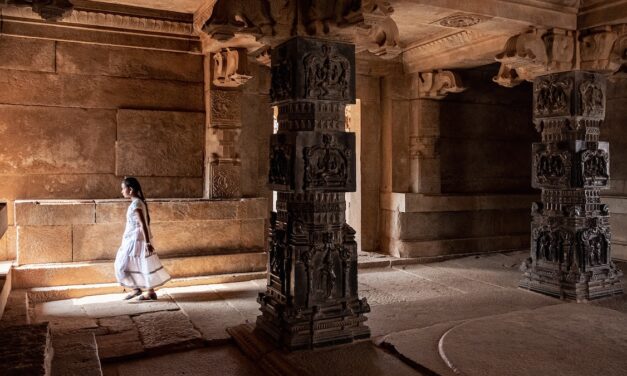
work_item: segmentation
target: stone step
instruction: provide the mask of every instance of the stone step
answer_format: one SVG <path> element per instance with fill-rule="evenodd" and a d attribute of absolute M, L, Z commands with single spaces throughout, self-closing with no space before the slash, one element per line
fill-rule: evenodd
<path fill-rule="evenodd" d="M 11 269 L 13 264 L 12 261 L 4 261 L 0 263 L 0 320 L 2 317 L 5 309 L 12 287 Z"/>
<path fill-rule="evenodd" d="M 29 303 L 35 303 L 76 298 L 87 296 L 121 293 L 123 289 L 118 283 L 100 283 L 98 284 L 89 284 L 58 286 L 44 287 L 36 287 L 18 291 L 27 293 Z M 179 278 L 174 278 L 164 285 L 165 288 L 172 287 L 180 287 L 198 285 L 216 284 L 236 282 L 241 282 L 258 279 L 262 279 L 266 277 L 266 270 L 256 272 L 213 275 Z"/>
<path fill-rule="evenodd" d="M 43 264 L 35 264 L 19 266 L 13 269 L 13 289 L 26 289 L 43 287 L 104 284 L 116 282 L 113 261 L 92 261 L 86 262 Z M 164 267 L 173 278 L 185 278 L 226 274 L 260 272 L 266 269 L 267 255 L 263 252 L 255 252 L 253 253 L 240 253 L 186 257 L 166 258 L 161 260 Z"/>
<path fill-rule="evenodd" d="M 102 376 L 102 371 L 100 361 L 98 354 L 98 349 L 94 334 L 90 332 L 80 332 L 69 334 L 60 335 L 54 334 L 52 340 L 52 344 L 54 351 L 54 356 L 52 360 L 52 376 L 68 376 L 72 375 L 91 376 Z"/>

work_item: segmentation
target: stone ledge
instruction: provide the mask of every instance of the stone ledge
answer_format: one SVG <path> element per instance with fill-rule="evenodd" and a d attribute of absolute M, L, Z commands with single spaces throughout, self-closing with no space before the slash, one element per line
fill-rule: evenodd
<path fill-rule="evenodd" d="M 381 244 L 382 251 L 394 257 L 416 258 L 442 256 L 473 252 L 484 252 L 502 250 L 525 249 L 529 248 L 530 234 L 514 234 L 507 236 L 498 236 L 471 238 L 453 239 L 445 239 L 421 241 L 403 241 L 395 239 L 383 238 Z"/>
<path fill-rule="evenodd" d="M 493 210 L 514 209 L 530 209 L 532 202 L 539 200 L 539 196 L 531 194 L 499 195 L 429 195 L 413 193 L 396 193 L 381 193 L 380 198 L 381 209 L 404 212 L 440 212 L 463 211 Z"/>
<path fill-rule="evenodd" d="M 95 223 L 95 203 L 91 200 L 39 200 L 35 201 L 29 200 L 16 200 L 14 204 L 14 224 L 20 226 L 40 226 L 44 225 L 51 226 L 81 224 L 91 224 Z"/>
<path fill-rule="evenodd" d="M 8 208 L 6 202 L 0 202 L 0 238 L 2 238 L 6 232 L 8 228 Z"/>

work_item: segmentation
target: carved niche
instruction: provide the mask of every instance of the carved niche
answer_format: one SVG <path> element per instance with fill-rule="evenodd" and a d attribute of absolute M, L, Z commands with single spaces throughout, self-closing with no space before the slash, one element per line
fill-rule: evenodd
<path fill-rule="evenodd" d="M 580 185 L 588 187 L 605 187 L 608 185 L 609 177 L 609 155 L 607 151 L 600 149 L 596 150 L 586 150 L 581 153 L 581 160 L 579 176 L 580 176 Z"/>
<path fill-rule="evenodd" d="M 271 66 L 272 78 L 271 98 L 274 103 L 294 99 L 337 101 L 345 103 L 353 103 L 355 96 L 355 71 L 350 67 L 354 65 L 354 45 L 343 43 L 325 44 L 316 39 L 310 38 L 295 38 L 273 49 Z M 299 55 L 299 51 L 307 51 L 309 52 Z"/>
<path fill-rule="evenodd" d="M 571 168 L 572 164 L 571 155 L 568 151 L 554 150 L 542 150 L 543 144 L 534 144 L 534 149 L 540 149 L 535 151 L 533 168 L 534 172 L 534 187 L 559 187 L 568 186 L 570 180 Z"/>
<path fill-rule="evenodd" d="M 309 53 L 304 55 L 303 62 L 305 69 L 305 98 L 309 99 L 346 101 L 351 99 L 349 90 L 350 86 L 351 70 L 349 60 L 336 52 L 333 46 L 322 45 L 320 50 Z"/>
<path fill-rule="evenodd" d="M 537 117 L 560 116 L 566 116 L 570 114 L 570 100 L 572 93 L 574 84 L 572 78 L 566 77 L 561 77 L 557 75 L 551 75 L 540 78 L 534 88 L 534 115 Z"/>
<path fill-rule="evenodd" d="M 325 189 L 330 190 L 339 189 L 343 189 L 348 186 L 351 178 L 351 146 L 338 144 L 337 137 L 330 133 L 321 134 L 321 144 L 310 147 L 303 148 L 304 160 L 304 190 L 310 190 Z M 337 135 L 343 135 L 346 133 L 341 133 Z"/>
<path fill-rule="evenodd" d="M 533 234 L 533 251 L 535 255 L 535 259 L 539 261 L 559 263 L 564 263 L 568 267 L 574 262 L 572 245 L 574 236 L 570 231 L 561 228 L 551 229 L 546 226 L 534 229 Z"/>
<path fill-rule="evenodd" d="M 599 226 L 580 231 L 578 234 L 577 243 L 579 263 L 584 271 L 589 268 L 608 264 L 608 257 L 611 241 L 611 230 L 607 227 Z"/>
<path fill-rule="evenodd" d="M 7 0 L 4 4 L 20 6 L 30 6 L 34 12 L 38 14 L 43 19 L 47 21 L 58 21 L 68 16 L 72 13 L 74 6 L 69 0 Z"/>

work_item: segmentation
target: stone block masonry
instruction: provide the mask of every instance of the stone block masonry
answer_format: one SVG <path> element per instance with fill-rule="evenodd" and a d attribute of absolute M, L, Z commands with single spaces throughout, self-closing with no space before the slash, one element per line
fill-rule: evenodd
<path fill-rule="evenodd" d="M 125 215 L 129 202 L 125 200 L 56 200 L 26 201 L 18 200 L 15 204 L 15 224 L 17 231 L 17 260 L 20 265 L 31 264 L 79 262 L 99 260 L 113 260 L 120 243 L 125 224 Z M 265 244 L 265 225 L 267 200 L 263 199 L 244 199 L 228 201 L 214 201 L 199 199 L 172 199 L 168 200 L 148 200 L 152 221 L 151 225 L 156 249 L 162 258 L 214 255 L 262 251 Z"/>

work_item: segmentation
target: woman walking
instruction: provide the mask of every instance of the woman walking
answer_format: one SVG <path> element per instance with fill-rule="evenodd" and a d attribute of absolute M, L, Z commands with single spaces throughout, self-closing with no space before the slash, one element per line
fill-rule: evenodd
<path fill-rule="evenodd" d="M 145 197 L 138 180 L 133 177 L 126 177 L 121 185 L 123 198 L 131 198 L 131 203 L 126 214 L 126 225 L 121 245 L 117 253 L 114 266 L 117 281 L 123 286 L 134 290 L 125 297 L 125 301 L 140 295 L 139 300 L 157 300 L 157 295 L 153 289 L 166 283 L 171 278 L 161 264 L 151 243 L 150 218 Z M 146 293 L 142 296 L 142 289 L 146 289 Z"/>

